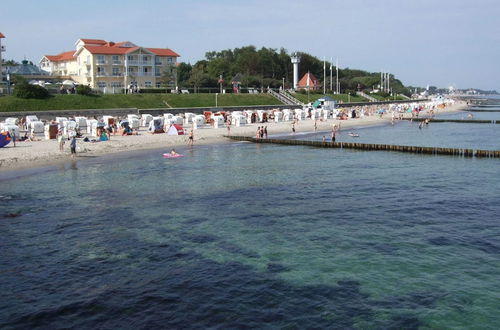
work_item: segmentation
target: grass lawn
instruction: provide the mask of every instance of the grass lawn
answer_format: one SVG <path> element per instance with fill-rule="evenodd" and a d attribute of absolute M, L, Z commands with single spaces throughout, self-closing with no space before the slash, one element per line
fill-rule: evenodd
<path fill-rule="evenodd" d="M 348 102 L 367 102 L 368 100 L 362 97 L 358 96 L 350 96 L 346 94 L 326 94 L 328 96 L 339 102 L 341 101 L 345 103 Z M 313 102 L 319 98 L 321 98 L 325 96 L 325 94 L 320 93 L 310 93 L 310 95 L 300 93 L 291 94 L 299 100 L 304 103 L 312 102 Z"/>
<path fill-rule="evenodd" d="M 121 94 L 113 95 L 86 96 L 80 95 L 55 95 L 43 100 L 31 99 L 21 99 L 10 96 L 4 96 L 0 97 L 0 112 L 21 111 L 60 110 L 85 109 L 139 108 L 140 109 L 154 108 L 203 107 L 215 107 L 215 94 L 203 94 L 141 94 L 125 95 Z M 269 94 L 225 94 L 217 96 L 217 106 L 276 105 L 281 103 Z"/>

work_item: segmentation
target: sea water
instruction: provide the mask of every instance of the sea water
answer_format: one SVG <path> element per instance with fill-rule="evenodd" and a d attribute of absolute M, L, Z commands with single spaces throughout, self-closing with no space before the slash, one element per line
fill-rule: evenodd
<path fill-rule="evenodd" d="M 500 160 L 378 152 L 242 143 L 229 143 L 212 146 L 198 146 L 180 151 L 187 157 L 164 160 L 162 150 L 123 154 L 116 156 L 78 161 L 25 174 L 2 174 L 0 184 L 0 328 L 104 328 L 117 329 L 160 328 L 290 328 L 427 329 L 467 328 L 496 329 L 500 323 L 500 176 Z M 399 123 L 393 127 L 357 129 L 361 141 L 379 143 L 457 145 L 498 148 L 498 134 L 491 128 L 477 124 L 432 124 L 421 130 L 413 123 Z M 483 140 L 477 130 L 491 137 Z M 349 138 L 343 131 L 339 138 Z"/>

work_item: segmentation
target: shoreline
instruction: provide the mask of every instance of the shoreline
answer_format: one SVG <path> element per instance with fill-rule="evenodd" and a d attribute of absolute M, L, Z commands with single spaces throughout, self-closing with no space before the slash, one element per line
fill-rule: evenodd
<path fill-rule="evenodd" d="M 110 141 L 92 143 L 78 140 L 76 158 L 71 158 L 69 150 L 69 141 L 65 142 L 64 152 L 58 151 L 58 144 L 56 140 L 46 140 L 17 142 L 15 147 L 10 144 L 0 150 L 0 173 L 5 174 L 11 172 L 70 164 L 75 161 L 135 151 L 160 150 L 164 148 L 166 152 L 173 148 L 191 148 L 187 145 L 188 135 L 176 136 L 161 134 L 153 134 L 147 133 L 145 128 L 141 128 L 138 135 L 126 136 L 112 135 Z M 317 131 L 314 130 L 314 120 L 308 119 L 299 122 L 295 125 L 296 133 L 315 133 L 330 132 L 334 124 L 341 125 L 341 130 L 344 131 L 349 128 L 382 125 L 390 122 L 391 118 L 390 114 L 385 114 L 382 119 L 378 115 L 366 116 L 361 118 L 342 120 L 331 118 L 325 121 L 317 121 Z M 292 122 L 275 122 L 247 124 L 240 127 L 231 126 L 230 135 L 254 136 L 258 126 L 266 125 L 270 136 L 292 134 Z M 194 130 L 194 146 L 198 145 L 217 144 L 229 140 L 223 136 L 229 134 L 226 128 L 217 128 L 207 127 Z M 435 111 L 435 115 L 446 113 L 462 111 L 466 108 L 465 102 L 457 102 L 442 109 Z M 423 112 L 422 116 L 427 116 L 427 111 Z"/>

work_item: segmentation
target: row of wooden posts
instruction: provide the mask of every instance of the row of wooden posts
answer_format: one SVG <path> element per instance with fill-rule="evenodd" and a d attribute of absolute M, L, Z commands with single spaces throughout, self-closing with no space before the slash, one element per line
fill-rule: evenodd
<path fill-rule="evenodd" d="M 484 124 L 482 123 L 489 124 L 500 124 L 500 121 L 492 120 L 475 120 L 455 119 L 437 119 L 433 118 L 428 120 L 430 121 L 428 122 L 439 123 L 447 122 L 458 123 L 479 123 Z M 403 120 L 410 120 L 421 122 L 419 121 L 424 121 L 429 118 L 403 118 Z"/>
<path fill-rule="evenodd" d="M 430 147 L 416 146 L 393 145 L 387 144 L 374 144 L 347 142 L 333 142 L 311 141 L 302 140 L 280 139 L 260 139 L 252 137 L 242 136 L 225 136 L 231 139 L 239 141 L 245 141 L 257 143 L 265 143 L 287 145 L 298 145 L 325 148 L 353 149 L 366 150 L 391 151 L 436 155 L 449 155 L 463 157 L 477 157 L 500 158 L 500 150 L 485 150 L 475 149 L 453 148 Z"/>

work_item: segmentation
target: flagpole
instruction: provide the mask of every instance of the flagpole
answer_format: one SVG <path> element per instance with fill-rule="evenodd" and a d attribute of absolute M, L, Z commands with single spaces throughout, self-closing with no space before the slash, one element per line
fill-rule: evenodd
<path fill-rule="evenodd" d="M 323 69 L 324 69 L 323 90 L 323 94 L 326 94 L 326 61 L 324 56 L 324 64 Z"/>
<path fill-rule="evenodd" d="M 340 94 L 339 81 L 339 76 L 338 78 L 339 73 L 338 68 L 338 57 L 336 60 L 336 94 Z"/>
<path fill-rule="evenodd" d="M 332 59 L 331 57 L 330 64 L 330 91 L 333 92 L 333 86 L 332 71 Z"/>

